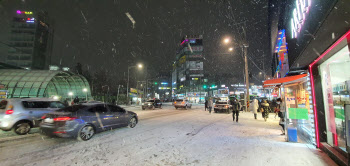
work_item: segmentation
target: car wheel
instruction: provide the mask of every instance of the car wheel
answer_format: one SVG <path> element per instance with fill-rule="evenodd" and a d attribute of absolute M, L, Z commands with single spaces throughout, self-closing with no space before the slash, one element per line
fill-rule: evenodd
<path fill-rule="evenodd" d="M 178 107 L 175 107 L 175 109 L 178 109 Z"/>
<path fill-rule="evenodd" d="M 187 105 L 183 108 L 185 108 L 186 111 L 187 109 Z"/>
<path fill-rule="evenodd" d="M 156 109 L 155 108 L 155 106 L 152 106 L 152 110 Z"/>
<path fill-rule="evenodd" d="M 227 114 L 230 114 L 230 112 L 231 111 L 227 110 Z"/>
<path fill-rule="evenodd" d="M 27 122 L 21 122 L 17 124 L 14 126 L 14 132 L 19 135 L 24 135 L 28 133 L 29 133 L 29 132 L 31 128 L 30 124 Z"/>
<path fill-rule="evenodd" d="M 133 128 L 136 126 L 137 122 L 136 118 L 134 117 L 132 117 L 129 122 L 128 127 Z"/>
<path fill-rule="evenodd" d="M 94 128 L 90 125 L 85 125 L 85 126 L 81 128 L 78 134 L 78 135 L 77 139 L 80 141 L 86 141 L 92 138 L 95 133 L 95 132 Z"/>
<path fill-rule="evenodd" d="M 142 110 L 145 110 L 145 108 L 142 108 Z"/>
<path fill-rule="evenodd" d="M 161 109 L 162 109 L 162 106 L 158 107 Z"/>

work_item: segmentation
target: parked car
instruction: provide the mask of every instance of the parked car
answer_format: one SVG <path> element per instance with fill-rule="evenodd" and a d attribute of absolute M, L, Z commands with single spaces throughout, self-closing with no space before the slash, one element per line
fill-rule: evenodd
<path fill-rule="evenodd" d="M 48 98 L 13 98 L 9 99 L 5 99 L 0 102 L 0 129 L 7 131 L 13 129 L 14 132 L 20 135 L 23 135 L 29 133 L 30 129 L 34 127 L 38 127 L 40 122 L 41 118 L 44 114 L 52 112 L 61 108 L 64 108 L 66 105 L 54 99 Z"/>
<path fill-rule="evenodd" d="M 161 110 L 162 106 L 162 102 L 158 99 L 151 99 L 153 100 L 149 100 L 143 103 L 142 106 L 142 110 L 145 110 L 146 108 L 151 109 L 160 108 Z"/>
<path fill-rule="evenodd" d="M 92 138 L 95 133 L 104 131 L 120 127 L 124 127 L 129 126 L 130 128 L 134 128 L 138 122 L 138 117 L 136 113 L 129 111 L 127 111 L 119 106 L 107 104 L 81 104 L 67 107 L 47 114 L 42 117 L 43 120 L 40 125 L 41 132 L 46 135 L 52 136 L 65 137 L 71 137 L 76 138 L 79 140 L 86 141 Z"/>
<path fill-rule="evenodd" d="M 231 113 L 232 107 L 232 105 L 230 105 L 229 99 L 228 101 L 217 101 L 214 106 L 214 111 L 215 113 L 222 112 L 229 113 L 227 114 Z"/>
<path fill-rule="evenodd" d="M 174 102 L 174 106 L 176 109 L 181 108 L 187 109 L 192 107 L 192 106 L 191 102 L 190 104 L 188 100 L 184 99 L 178 99 Z"/>

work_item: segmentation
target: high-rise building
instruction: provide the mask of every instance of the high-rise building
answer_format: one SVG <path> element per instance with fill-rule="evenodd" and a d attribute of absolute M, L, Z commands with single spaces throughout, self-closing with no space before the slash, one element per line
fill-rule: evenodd
<path fill-rule="evenodd" d="M 172 80 L 172 93 L 174 98 L 185 98 L 193 102 L 204 101 L 206 95 L 204 84 L 203 57 L 203 39 L 202 35 L 188 35 L 183 38 L 180 45 L 176 55 L 176 59 L 173 65 Z"/>
<path fill-rule="evenodd" d="M 36 13 L 31 11 L 23 11 L 17 10 L 12 20 L 10 30 L 10 35 L 8 43 L 9 48 L 5 62 L 9 64 L 14 65 L 20 67 L 32 69 L 48 69 L 49 62 L 51 58 L 52 48 L 53 34 L 53 30 L 50 24 L 47 12 L 43 12 L 41 11 Z"/>

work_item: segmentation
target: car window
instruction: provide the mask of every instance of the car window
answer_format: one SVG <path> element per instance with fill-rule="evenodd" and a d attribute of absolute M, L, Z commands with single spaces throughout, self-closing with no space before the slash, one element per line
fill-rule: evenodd
<path fill-rule="evenodd" d="M 182 102 L 184 100 L 175 100 L 178 102 Z"/>
<path fill-rule="evenodd" d="M 65 106 L 65 105 L 59 102 L 53 101 L 55 102 L 50 102 L 50 108 L 64 108 Z"/>
<path fill-rule="evenodd" d="M 125 110 L 120 107 L 112 105 L 110 105 L 108 106 L 111 112 L 125 112 Z"/>
<path fill-rule="evenodd" d="M 149 100 L 146 102 L 154 102 L 154 100 Z"/>
<path fill-rule="evenodd" d="M 0 109 L 5 109 L 7 105 L 8 101 L 6 100 L 2 100 L 0 103 Z"/>
<path fill-rule="evenodd" d="M 104 113 L 108 112 L 107 108 L 105 106 L 101 105 L 102 106 L 98 105 L 100 106 L 96 106 L 89 109 L 90 112 L 93 112 Z"/>
<path fill-rule="evenodd" d="M 88 107 L 84 105 L 72 105 L 74 106 L 70 106 L 57 110 L 57 112 L 78 112 L 76 111 L 86 108 L 84 107 Z"/>
<path fill-rule="evenodd" d="M 49 108 L 50 106 L 50 102 L 46 101 L 23 101 L 22 103 L 25 108 Z"/>

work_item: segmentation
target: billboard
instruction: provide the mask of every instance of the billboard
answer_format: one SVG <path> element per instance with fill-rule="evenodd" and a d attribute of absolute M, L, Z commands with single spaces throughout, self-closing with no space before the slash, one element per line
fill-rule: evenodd
<path fill-rule="evenodd" d="M 192 49 L 193 52 L 197 51 L 200 52 L 198 51 L 203 51 L 203 46 L 192 46 L 190 50 L 190 48 L 188 47 L 186 47 L 182 50 L 185 52 L 191 52 L 191 50 Z"/>
<path fill-rule="evenodd" d="M 189 61 L 186 65 L 187 68 L 191 70 L 203 70 L 203 62 L 195 61 Z"/>

